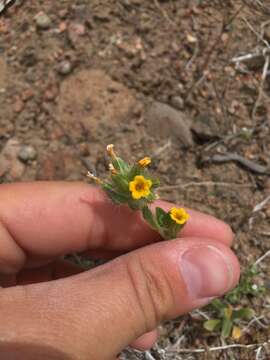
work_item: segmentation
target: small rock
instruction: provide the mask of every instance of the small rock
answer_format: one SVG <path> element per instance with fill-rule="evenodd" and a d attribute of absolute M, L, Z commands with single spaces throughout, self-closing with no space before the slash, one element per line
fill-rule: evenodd
<path fill-rule="evenodd" d="M 190 125 L 191 121 L 188 119 L 187 115 L 180 111 L 178 111 L 171 107 L 163 103 L 158 102 L 154 102 L 150 107 L 146 113 L 145 116 L 148 131 L 150 135 L 154 136 L 158 138 L 170 138 L 178 141 L 185 147 L 191 147 L 194 143 L 192 138 L 192 134 L 190 129 Z"/>
<path fill-rule="evenodd" d="M 62 33 L 66 31 L 67 30 L 67 26 L 66 22 L 62 21 L 59 25 L 58 28 L 60 33 Z"/>
<path fill-rule="evenodd" d="M 14 112 L 19 113 L 23 110 L 24 106 L 24 104 L 22 100 L 20 99 L 22 98 L 17 97 L 15 101 L 13 109 L 14 109 Z"/>
<path fill-rule="evenodd" d="M 179 96 L 174 96 L 173 98 L 172 96 L 171 102 L 172 106 L 179 110 L 183 110 L 184 108 L 184 100 Z"/>
<path fill-rule="evenodd" d="M 68 38 L 70 41 L 72 45 L 72 46 L 76 47 L 77 46 L 79 41 L 79 37 L 85 35 L 85 26 L 81 24 L 77 23 L 71 23 L 68 28 Z"/>
<path fill-rule="evenodd" d="M 208 114 L 204 113 L 195 118 L 192 124 L 191 128 L 193 132 L 195 135 L 196 141 L 197 139 L 199 143 L 204 142 L 206 142 L 212 140 L 217 140 L 221 137 L 217 134 L 219 134 L 219 130 L 216 123 L 212 117 Z"/>
<path fill-rule="evenodd" d="M 51 25 L 51 20 L 47 14 L 43 12 L 39 12 L 35 17 L 36 24 L 38 29 L 45 30 L 49 29 Z"/>
<path fill-rule="evenodd" d="M 36 151 L 33 147 L 29 145 L 24 145 L 26 146 L 22 146 L 18 154 L 18 158 L 24 163 L 35 160 L 37 156 L 37 152 Z"/>
<path fill-rule="evenodd" d="M 68 10 L 66 8 L 61 10 L 60 10 L 58 14 L 61 19 L 65 19 L 66 18 L 68 14 Z"/>
<path fill-rule="evenodd" d="M 25 169 L 24 163 L 23 165 L 17 158 L 19 152 L 20 146 L 19 142 L 15 139 L 9 139 L 6 143 L 2 150 L 0 154 L 0 176 L 6 175 L 11 181 L 18 180 L 22 177 Z"/>
<path fill-rule="evenodd" d="M 72 65 L 68 60 L 64 60 L 60 62 L 57 68 L 58 73 L 62 75 L 67 75 L 71 73 L 72 69 Z"/>
<path fill-rule="evenodd" d="M 192 44 L 195 43 L 197 43 L 198 40 L 195 36 L 191 34 L 187 34 L 186 38 L 187 36 L 187 41 Z"/>
<path fill-rule="evenodd" d="M 43 97 L 45 101 L 53 101 L 57 98 L 58 94 L 58 88 L 54 85 L 49 85 L 45 91 L 44 90 L 44 94 Z"/>
<path fill-rule="evenodd" d="M 25 103 L 26 102 L 33 97 L 34 93 L 33 93 L 32 89 L 28 88 L 29 89 L 25 89 L 22 94 L 22 99 Z"/>

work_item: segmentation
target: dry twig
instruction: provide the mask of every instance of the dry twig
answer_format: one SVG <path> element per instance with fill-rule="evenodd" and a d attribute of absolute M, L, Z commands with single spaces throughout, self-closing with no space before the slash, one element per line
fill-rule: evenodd
<path fill-rule="evenodd" d="M 175 352 L 182 353 L 205 353 L 209 352 L 222 351 L 224 350 L 241 348 L 248 349 L 253 349 L 257 347 L 263 346 L 267 346 L 270 344 L 270 340 L 266 341 L 266 342 L 258 344 L 246 344 L 248 345 L 240 344 L 231 344 L 223 346 L 212 347 L 206 348 L 191 349 L 187 349 L 185 348 L 176 350 Z M 167 352 L 170 353 L 170 351 Z"/>

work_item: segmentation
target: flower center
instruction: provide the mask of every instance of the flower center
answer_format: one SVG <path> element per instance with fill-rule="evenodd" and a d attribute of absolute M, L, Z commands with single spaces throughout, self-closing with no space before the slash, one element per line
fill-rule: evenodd
<path fill-rule="evenodd" d="M 145 188 L 145 183 L 143 182 L 138 182 L 135 187 L 137 191 L 143 191 Z"/>

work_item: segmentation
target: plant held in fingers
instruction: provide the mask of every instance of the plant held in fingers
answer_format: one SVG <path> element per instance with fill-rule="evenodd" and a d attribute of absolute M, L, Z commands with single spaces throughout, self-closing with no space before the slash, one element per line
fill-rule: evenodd
<path fill-rule="evenodd" d="M 104 181 L 88 171 L 88 177 L 95 181 L 106 193 L 115 204 L 127 204 L 132 210 L 141 211 L 144 218 L 148 224 L 162 236 L 166 240 L 175 238 L 179 232 L 185 225 L 189 218 L 189 214 L 182 208 L 177 208 L 173 207 L 168 211 L 164 211 L 161 207 L 156 207 L 155 211 L 152 211 L 150 206 L 158 197 L 156 191 L 160 184 L 159 180 L 151 174 L 148 168 L 151 163 L 151 159 L 147 156 L 133 164 L 128 163 L 116 155 L 113 144 L 107 146 L 107 152 L 111 159 L 111 163 L 109 164 L 110 176 L 109 181 Z"/>

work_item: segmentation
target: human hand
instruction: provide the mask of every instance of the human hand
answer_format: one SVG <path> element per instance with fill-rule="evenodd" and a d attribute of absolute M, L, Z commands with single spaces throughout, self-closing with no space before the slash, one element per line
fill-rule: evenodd
<path fill-rule="evenodd" d="M 112 204 L 101 191 L 88 185 L 76 183 L 45 183 L 12 184 L 0 186 L 0 283 L 3 287 L 0 291 L 0 349 L 1 359 L 24 360 L 60 359 L 81 360 L 111 360 L 116 358 L 118 353 L 129 344 L 140 349 L 151 347 L 157 338 L 156 328 L 162 320 L 168 320 L 208 303 L 213 297 L 222 295 L 237 284 L 239 277 L 239 267 L 237 259 L 230 249 L 233 234 L 226 224 L 210 216 L 190 210 L 190 219 L 181 233 L 181 239 L 162 241 L 157 234 L 146 225 L 138 213 Z M 113 260 L 92 270 L 83 272 L 73 265 L 58 258 L 71 252 L 86 252 L 93 257 Z M 172 205 L 159 200 L 158 205 L 168 210 Z"/>

